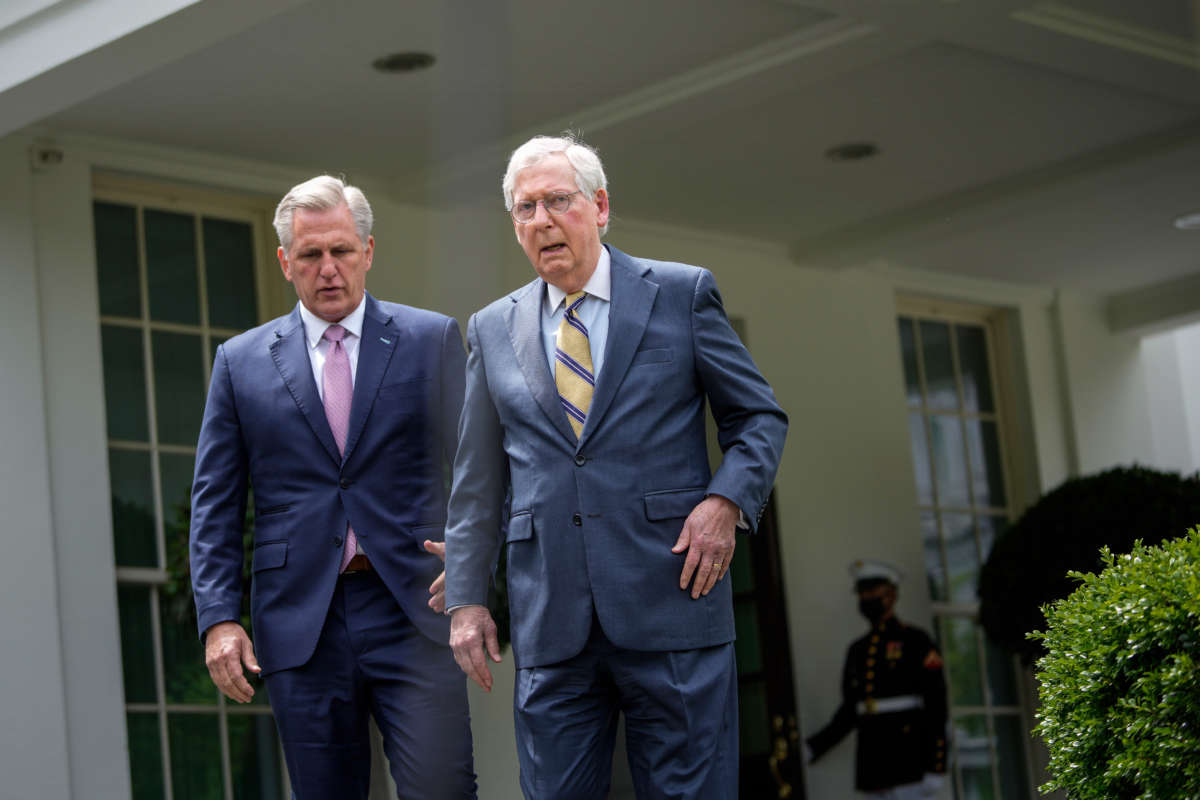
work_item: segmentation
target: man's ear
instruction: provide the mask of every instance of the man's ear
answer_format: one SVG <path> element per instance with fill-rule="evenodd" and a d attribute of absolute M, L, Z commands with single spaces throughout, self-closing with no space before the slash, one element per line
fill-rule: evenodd
<path fill-rule="evenodd" d="M 598 208 L 597 225 L 601 228 L 607 224 L 610 212 L 609 199 L 606 189 L 602 188 L 597 190 L 594 200 Z"/>
<path fill-rule="evenodd" d="M 276 254 L 283 274 L 288 283 L 292 281 L 292 276 L 290 262 L 284 249 L 281 245 L 277 250 Z"/>

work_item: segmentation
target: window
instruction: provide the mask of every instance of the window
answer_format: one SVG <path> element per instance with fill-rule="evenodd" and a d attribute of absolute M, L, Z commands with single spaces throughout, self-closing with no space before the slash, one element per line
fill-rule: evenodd
<path fill-rule="evenodd" d="M 244 200 L 166 192 L 126 180 L 97 178 L 93 205 L 116 571 L 131 777 L 134 798 L 254 800 L 289 796 L 282 756 L 264 689 L 248 707 L 226 702 L 210 681 L 197 635 L 188 573 L 187 532 L 195 449 L 214 350 L 222 341 L 257 323 L 268 312 L 260 273 L 265 263 L 265 210 Z"/>
<path fill-rule="evenodd" d="M 1010 488 L 1005 421 L 995 355 L 1001 314 L 993 309 L 903 300 L 898 317 L 910 433 L 928 586 L 935 614 L 935 634 L 945 658 L 949 697 L 955 798 L 1025 800 L 1033 795 L 1021 683 L 1014 658 L 990 644 L 978 623 L 977 585 L 980 566 L 1013 516 L 1014 504 Z"/>

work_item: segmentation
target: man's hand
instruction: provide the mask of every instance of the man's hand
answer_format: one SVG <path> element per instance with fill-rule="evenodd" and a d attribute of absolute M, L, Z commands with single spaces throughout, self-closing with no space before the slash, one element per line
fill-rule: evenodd
<path fill-rule="evenodd" d="M 428 602 L 429 607 L 439 614 L 445 612 L 445 573 L 444 568 L 430 586 L 429 591 L 432 596 Z M 427 552 L 438 556 L 444 564 L 445 560 L 445 543 L 425 539 L 422 545 Z"/>
<path fill-rule="evenodd" d="M 716 583 L 726 574 L 736 545 L 735 534 L 739 513 L 739 507 L 728 499 L 718 495 L 709 495 L 693 509 L 686 521 L 672 552 L 677 554 L 688 551 L 680 578 L 680 588 L 686 590 L 690 582 L 692 586 L 691 597 L 695 599 L 708 594 Z"/>
<path fill-rule="evenodd" d="M 241 625 L 231 620 L 215 624 L 207 630 L 205 638 L 206 664 L 213 682 L 229 698 L 240 703 L 248 703 L 256 693 L 244 675 L 243 667 L 256 674 L 261 672 L 249 637 Z"/>
<path fill-rule="evenodd" d="M 450 644 L 456 661 L 465 674 L 486 691 L 491 692 L 493 681 L 484 653 L 496 663 L 501 662 L 497 632 L 497 628 L 488 609 L 480 605 L 468 605 L 455 608 L 451 613 Z"/>

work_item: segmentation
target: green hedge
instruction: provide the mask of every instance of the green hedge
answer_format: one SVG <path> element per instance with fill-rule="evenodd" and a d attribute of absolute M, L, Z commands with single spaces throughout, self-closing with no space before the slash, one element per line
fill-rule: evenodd
<path fill-rule="evenodd" d="M 1049 748 L 1052 779 L 1042 790 L 1064 790 L 1072 800 L 1175 800 L 1200 797 L 1200 536 L 1194 528 L 1187 537 L 1150 548 L 1138 542 L 1129 554 L 1117 556 L 1105 547 L 1100 554 L 1105 568 L 1100 574 L 1071 574 L 1082 583 L 1070 596 L 1045 608 L 1047 629 L 1030 635 L 1044 644 L 1047 654 L 1037 661 L 1041 704 L 1037 729 Z"/>

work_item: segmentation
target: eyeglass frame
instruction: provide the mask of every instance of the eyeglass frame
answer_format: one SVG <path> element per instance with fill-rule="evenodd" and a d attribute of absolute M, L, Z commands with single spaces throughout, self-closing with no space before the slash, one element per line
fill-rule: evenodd
<path fill-rule="evenodd" d="M 578 189 L 572 192 L 566 193 L 559 192 L 553 193 L 548 197 L 544 197 L 534 202 L 532 212 L 528 218 L 523 220 L 518 218 L 516 214 L 516 209 L 518 204 L 514 202 L 513 206 L 507 210 L 515 223 L 523 225 L 532 222 L 536 216 L 537 212 L 537 207 L 539 204 L 546 209 L 547 214 L 560 215 L 566 213 L 570 210 L 572 202 L 571 198 L 576 194 L 582 193 L 583 189 Z M 566 204 L 562 210 L 558 211 L 554 211 L 547 203 L 547 199 L 555 200 L 558 198 L 565 198 Z"/>

